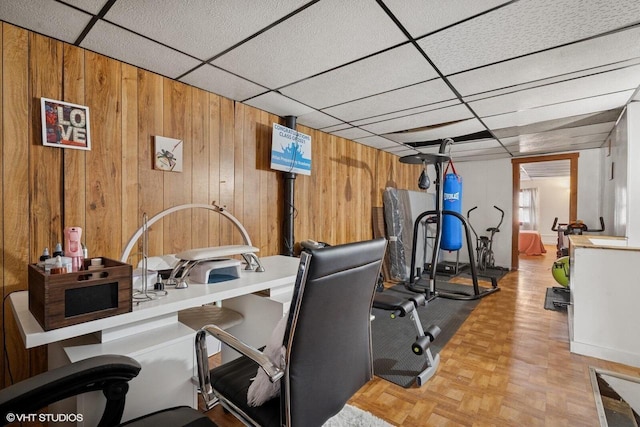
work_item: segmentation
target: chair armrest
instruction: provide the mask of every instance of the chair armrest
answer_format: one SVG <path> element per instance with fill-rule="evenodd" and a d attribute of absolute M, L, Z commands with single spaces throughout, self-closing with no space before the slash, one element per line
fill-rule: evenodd
<path fill-rule="evenodd" d="M 208 361 L 208 353 L 206 343 L 206 336 L 209 334 L 257 363 L 264 371 L 272 382 L 278 381 L 284 374 L 284 370 L 276 366 L 261 352 L 253 347 L 248 345 L 222 329 L 215 325 L 210 324 L 203 327 L 197 331 L 195 339 L 196 357 L 196 361 L 198 373 L 198 379 L 200 392 L 207 410 L 212 408 L 217 402 L 211 383 L 210 372 Z"/>
<path fill-rule="evenodd" d="M 271 360 L 259 350 L 243 342 L 226 331 L 215 325 L 211 324 L 203 327 L 198 332 L 199 336 L 203 332 L 209 334 L 255 362 L 265 371 L 271 382 L 279 381 L 285 372 L 279 367 L 273 364 Z M 201 335 L 200 342 L 204 342 L 206 350 L 206 341 Z M 197 349 L 199 340 L 197 334 L 196 339 L 196 347 Z"/>
<path fill-rule="evenodd" d="M 118 423 L 121 417 L 126 393 L 128 389 L 127 382 L 137 376 L 141 368 L 138 362 L 126 356 L 114 355 L 100 355 L 47 371 L 0 390 L 0 423 L 5 424 L 7 413 L 22 414 L 32 413 L 57 401 L 91 391 L 100 390 L 111 393 L 108 397 L 109 400 L 101 421 L 106 421 L 105 416 Z"/>

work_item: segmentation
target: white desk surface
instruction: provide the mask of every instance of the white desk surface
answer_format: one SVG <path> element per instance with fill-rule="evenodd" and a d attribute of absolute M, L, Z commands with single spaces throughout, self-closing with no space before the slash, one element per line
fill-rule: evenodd
<path fill-rule="evenodd" d="M 27 349 L 113 328 L 125 326 L 155 318 L 160 318 L 172 315 L 184 309 L 240 296 L 276 287 L 294 284 L 299 263 L 299 258 L 277 255 L 260 259 L 266 271 L 260 272 L 242 270 L 240 278 L 215 284 L 191 284 L 185 289 L 168 288 L 168 295 L 149 301 L 138 304 L 134 302 L 132 312 L 109 317 L 48 331 L 44 331 L 28 309 L 28 291 L 14 292 L 9 298 L 24 344 Z"/>

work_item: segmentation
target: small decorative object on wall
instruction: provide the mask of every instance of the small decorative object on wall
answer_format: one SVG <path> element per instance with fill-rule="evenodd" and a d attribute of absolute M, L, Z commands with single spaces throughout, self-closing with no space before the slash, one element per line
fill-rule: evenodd
<path fill-rule="evenodd" d="M 178 139 L 169 138 L 160 136 L 155 136 L 154 163 L 154 169 L 166 171 L 182 172 L 183 166 L 183 141 Z"/>
<path fill-rule="evenodd" d="M 87 150 L 91 150 L 90 141 L 89 107 L 45 98 L 41 98 L 42 139 L 43 145 L 55 147 Z"/>
<path fill-rule="evenodd" d="M 613 180 L 614 178 L 614 162 L 611 162 L 610 169 L 609 180 Z"/>

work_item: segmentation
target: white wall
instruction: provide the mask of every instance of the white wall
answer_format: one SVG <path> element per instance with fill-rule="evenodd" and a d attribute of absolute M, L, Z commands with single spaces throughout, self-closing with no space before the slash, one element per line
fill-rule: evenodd
<path fill-rule="evenodd" d="M 628 245 L 633 246 L 640 247 L 640 196 L 640 168 L 638 168 L 638 160 L 640 160 L 640 102 L 632 102 L 627 106 L 628 122 L 628 148 L 627 171 L 627 200 L 628 204 L 627 217 L 627 229 Z"/>
<path fill-rule="evenodd" d="M 636 196 L 640 193 L 640 169 L 637 165 L 640 154 L 640 102 L 634 101 L 629 104 L 613 131 L 607 145 L 601 150 L 602 166 L 601 170 L 602 187 L 603 213 L 608 231 L 604 234 L 628 238 L 630 246 L 640 247 L 640 198 Z"/>
<path fill-rule="evenodd" d="M 493 245 L 496 265 L 511 268 L 512 184 L 512 168 L 510 159 L 504 159 L 455 163 L 454 159 L 455 166 L 458 173 L 462 178 L 463 193 L 462 198 L 462 215 L 466 217 L 467 211 L 476 205 L 478 208 L 471 213 L 471 222 L 476 231 L 481 235 L 486 235 L 485 228 L 497 226 L 501 213 L 492 207 L 496 205 L 505 211 L 505 216 L 499 232 L 495 235 Z M 469 259 L 464 234 L 463 236 L 463 247 L 460 251 L 460 262 L 468 262 Z M 455 252 L 449 253 L 443 253 L 443 260 L 455 261 Z M 433 183 L 435 176 L 434 167 L 430 167 L 430 175 Z M 475 251 L 475 237 L 472 232 L 473 250 Z"/>
<path fill-rule="evenodd" d="M 570 188 L 570 177 L 557 177 L 553 178 L 540 178 L 532 180 L 522 180 L 520 184 L 521 189 L 530 188 L 538 188 L 538 226 L 537 230 L 540 234 L 544 244 L 555 245 L 557 242 L 557 232 L 552 231 L 553 220 L 557 217 L 559 223 L 568 223 L 570 220 L 569 216 Z"/>
<path fill-rule="evenodd" d="M 614 129 L 610 138 L 610 142 L 602 149 L 603 161 L 601 172 L 603 211 L 603 216 L 605 220 L 606 235 L 625 237 L 627 232 L 627 206 L 626 197 L 628 193 L 627 188 L 627 166 L 628 156 L 627 143 L 628 139 L 627 118 L 627 112 L 625 112 Z M 613 178 L 612 175 L 612 163 L 613 165 Z"/>
<path fill-rule="evenodd" d="M 577 212 L 577 217 L 571 220 L 581 220 L 592 229 L 600 229 L 600 216 L 604 216 L 603 211 L 603 202 L 601 197 L 602 175 L 602 149 L 592 149 L 579 151 L 578 166 L 578 189 Z"/>

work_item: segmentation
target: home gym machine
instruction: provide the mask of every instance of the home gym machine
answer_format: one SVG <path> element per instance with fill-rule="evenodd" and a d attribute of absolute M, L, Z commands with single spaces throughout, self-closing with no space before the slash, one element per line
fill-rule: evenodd
<path fill-rule="evenodd" d="M 397 296 L 383 293 L 384 289 L 382 277 L 380 273 L 374 296 L 372 307 L 381 310 L 389 312 L 392 319 L 400 318 L 408 316 L 413 324 L 417 335 L 415 340 L 411 345 L 411 351 L 416 355 L 425 357 L 425 366 L 423 370 L 416 375 L 416 383 L 419 387 L 426 383 L 435 373 L 440 362 L 440 358 L 439 354 L 433 355 L 430 349 L 431 343 L 437 338 L 442 330 L 436 325 L 430 325 L 424 330 L 419 316 L 418 309 L 428 304 L 425 294 L 417 293 L 407 298 Z M 330 245 L 324 242 L 319 242 L 312 240 L 305 240 L 300 242 L 302 250 L 308 252 L 309 249 L 319 249 Z"/>
<path fill-rule="evenodd" d="M 557 258 L 554 262 L 551 269 L 553 277 L 560 286 L 551 288 L 555 294 L 561 294 L 563 297 L 559 299 L 553 299 L 553 307 L 565 307 L 570 305 L 569 288 L 570 282 L 569 280 L 570 266 L 569 248 L 567 242 L 567 235 L 581 235 L 585 232 L 601 232 L 605 231 L 605 226 L 603 217 L 599 217 L 600 225 L 600 229 L 590 229 L 583 221 L 578 220 L 567 223 L 558 223 L 558 217 L 555 217 L 551 230 L 558 233 L 557 242 L 557 250 L 556 254 Z"/>
<path fill-rule="evenodd" d="M 444 178 L 443 164 L 451 161 L 450 157 L 445 154 L 447 148 L 453 141 L 450 137 L 441 141 L 438 153 L 422 153 L 401 157 L 399 162 L 409 164 L 423 164 L 423 172 L 429 164 L 434 165 L 436 172 L 435 188 L 436 192 L 435 210 L 426 211 L 420 214 L 414 222 L 412 245 L 411 267 L 409 273 L 409 280 L 405 287 L 414 292 L 424 292 L 429 300 L 438 297 L 461 300 L 473 300 L 481 298 L 499 290 L 496 280 L 492 280 L 492 287 L 488 289 L 480 289 L 478 282 L 478 276 L 474 259 L 472 239 L 466 219 L 458 212 L 442 209 L 444 194 L 441 184 Z M 434 237 L 431 266 L 436 266 L 441 244 L 443 219 L 446 215 L 458 218 L 464 227 L 473 287 L 473 293 L 450 291 L 441 291 L 437 289 L 436 280 L 437 268 L 430 268 L 428 287 L 419 286 L 420 274 L 416 269 L 416 256 L 418 229 L 423 219 L 429 216 L 429 221 L 434 223 L 436 228 Z"/>
<path fill-rule="evenodd" d="M 567 223 L 558 223 L 558 217 L 555 217 L 551 230 L 558 233 L 557 242 L 557 252 L 556 254 L 558 258 L 569 255 L 568 251 L 567 238 L 568 235 L 581 235 L 585 232 L 601 232 L 605 231 L 605 226 L 603 217 L 599 217 L 600 225 L 600 229 L 590 229 L 582 220 L 578 220 Z"/>
<path fill-rule="evenodd" d="M 407 299 L 388 294 L 376 293 L 373 302 L 373 307 L 379 309 L 391 312 L 390 317 L 394 319 L 401 317 L 409 316 L 414 325 L 417 335 L 415 340 L 411 345 L 411 351 L 416 355 L 423 355 L 425 358 L 425 368 L 416 375 L 416 384 L 420 387 L 430 379 L 435 373 L 440 362 L 440 358 L 439 354 L 433 355 L 430 349 L 431 343 L 437 338 L 442 330 L 436 325 L 431 325 L 425 330 L 422 325 L 418 312 L 418 308 L 427 305 L 426 296 L 421 293 L 417 293 Z"/>

